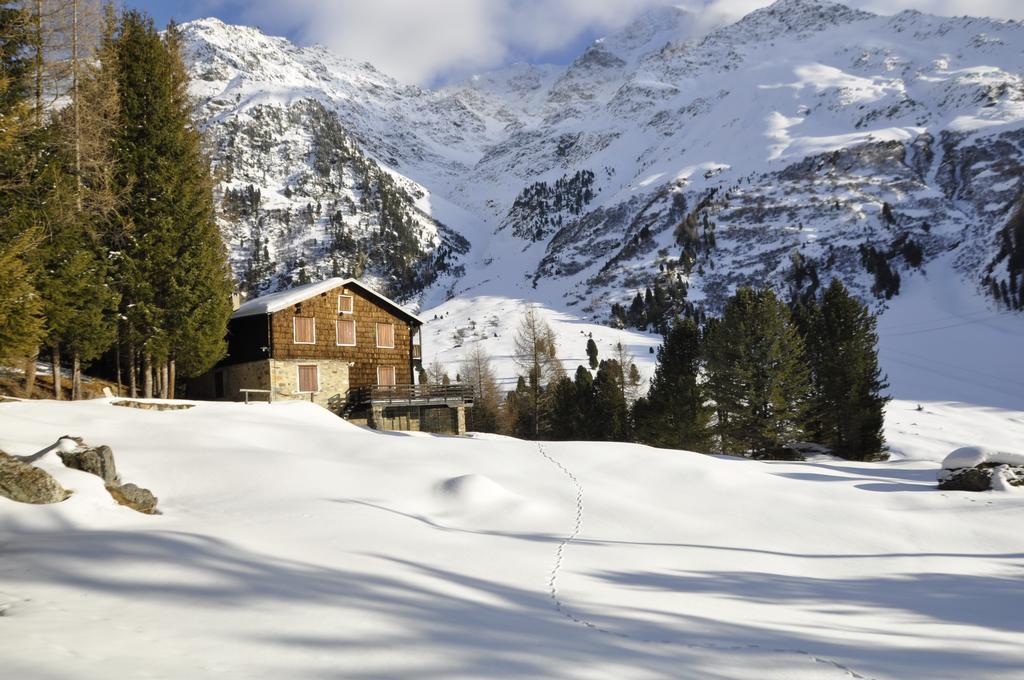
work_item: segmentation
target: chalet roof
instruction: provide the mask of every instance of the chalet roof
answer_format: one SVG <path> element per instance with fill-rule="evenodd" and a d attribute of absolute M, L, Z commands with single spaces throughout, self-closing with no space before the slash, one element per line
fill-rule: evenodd
<path fill-rule="evenodd" d="M 303 285 L 255 298 L 244 303 L 231 315 L 232 319 L 263 314 L 271 314 L 336 288 L 343 287 L 357 288 L 377 299 L 379 303 L 399 316 L 420 324 L 424 323 L 422 319 L 403 308 L 402 306 L 355 279 L 335 277 L 322 281 Z"/>

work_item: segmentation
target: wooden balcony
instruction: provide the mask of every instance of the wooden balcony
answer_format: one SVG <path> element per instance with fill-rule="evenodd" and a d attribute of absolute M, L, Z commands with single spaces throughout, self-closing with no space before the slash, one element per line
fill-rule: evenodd
<path fill-rule="evenodd" d="M 345 395 L 337 395 L 330 400 L 330 409 L 344 415 L 362 407 L 415 406 L 471 406 L 474 401 L 474 392 L 471 386 L 454 384 L 456 385 L 406 385 L 384 386 L 362 386 L 349 389 Z"/>

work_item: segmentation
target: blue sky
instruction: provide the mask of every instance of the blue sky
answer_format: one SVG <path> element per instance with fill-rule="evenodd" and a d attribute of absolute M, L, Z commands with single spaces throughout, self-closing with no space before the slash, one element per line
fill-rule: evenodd
<path fill-rule="evenodd" d="M 705 27 L 734 20 L 773 0 L 123 0 L 127 6 L 146 10 L 162 26 L 172 17 L 180 22 L 213 15 L 227 22 L 255 26 L 272 35 L 283 35 L 300 44 L 320 43 L 347 57 L 371 63 L 401 81 L 431 85 L 520 61 L 556 63 L 568 63 L 595 38 L 621 28 L 650 7 L 668 4 L 682 6 L 696 13 Z M 944 15 L 969 15 L 1024 19 L 1024 0 L 844 0 L 846 4 L 888 15 L 909 8 Z"/>

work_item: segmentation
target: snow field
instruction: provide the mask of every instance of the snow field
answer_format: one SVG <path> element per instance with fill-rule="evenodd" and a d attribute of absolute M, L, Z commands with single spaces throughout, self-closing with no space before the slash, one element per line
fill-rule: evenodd
<path fill-rule="evenodd" d="M 1016 540 L 1024 499 L 1020 495 L 938 492 L 934 480 L 948 438 L 964 444 L 983 440 L 969 417 L 949 420 L 951 430 L 931 441 L 916 437 L 915 455 L 889 463 L 760 463 L 621 444 L 525 442 L 489 435 L 460 438 L 363 431 L 310 404 L 198 404 L 191 410 L 163 412 L 118 408 L 100 400 L 80 403 L 30 402 L 0 404 L 0 449 L 20 455 L 33 454 L 66 433 L 112 446 L 122 475 L 158 494 L 163 515 L 147 517 L 113 504 L 97 478 L 62 467 L 52 452 L 38 461 L 76 493 L 59 506 L 25 506 L 0 499 L 0 627 L 0 654 L 15 678 L 165 677 L 222 678 L 330 677 L 799 678 L 1010 678 L 1022 675 L 1020 575 L 1024 560 Z M 928 403 L 925 409 L 952 416 L 966 406 Z M 1007 426 L 1006 436 L 1021 435 L 1020 421 Z M 914 435 L 892 434 L 896 446 Z"/>

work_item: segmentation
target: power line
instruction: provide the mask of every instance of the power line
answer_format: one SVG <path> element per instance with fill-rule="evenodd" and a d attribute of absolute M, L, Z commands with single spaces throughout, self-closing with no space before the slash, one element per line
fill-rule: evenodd
<path fill-rule="evenodd" d="M 911 322 L 902 323 L 891 325 L 886 324 L 885 327 L 890 330 L 896 329 L 911 328 L 917 326 L 947 322 L 945 321 L 976 320 L 980 321 L 992 316 L 992 311 L 985 310 L 962 315 L 954 314 L 948 314 L 936 318 Z"/>
<path fill-rule="evenodd" d="M 1012 391 L 1003 386 L 993 384 L 986 380 L 978 380 L 979 376 L 990 378 L 994 377 L 968 369 L 965 369 L 939 362 L 935 362 L 955 370 L 961 370 L 972 374 L 973 380 L 940 370 L 935 366 L 931 366 L 895 357 L 890 357 L 885 360 L 909 366 L 916 369 L 925 371 L 944 378 L 981 386 L 1012 397 L 1021 398 L 1021 393 L 1019 389 Z"/>
<path fill-rule="evenodd" d="M 989 317 L 985 317 L 978 319 L 974 319 L 963 321 L 959 323 L 951 324 L 935 327 L 897 333 L 879 333 L 884 337 L 900 337 L 925 333 L 979 323 L 1005 317 L 1001 314 L 997 314 Z"/>

